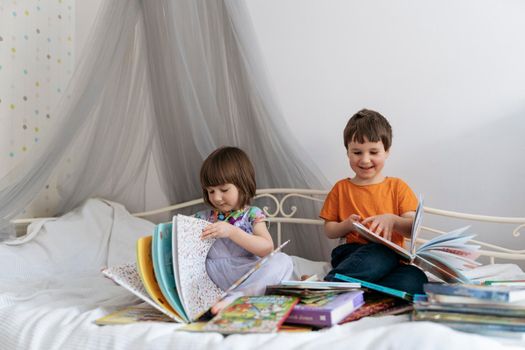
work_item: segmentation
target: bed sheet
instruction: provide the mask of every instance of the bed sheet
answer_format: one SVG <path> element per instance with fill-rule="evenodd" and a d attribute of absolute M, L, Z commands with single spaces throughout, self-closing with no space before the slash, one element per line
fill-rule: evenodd
<path fill-rule="evenodd" d="M 94 273 L 62 280 L 21 283 L 9 292 L 3 292 L 0 301 L 0 341 L 4 350 L 19 349 L 171 349 L 177 348 L 208 349 L 226 348 L 231 349 L 317 349 L 321 347 L 340 348 L 351 346 L 355 349 L 464 349 L 468 348 L 485 349 L 511 349 L 525 344 L 516 339 L 503 341 L 480 336 L 457 332 L 440 325 L 426 322 L 408 322 L 406 316 L 394 316 L 370 318 L 318 332 L 300 333 L 285 333 L 254 335 L 232 335 L 227 337 L 214 333 L 194 333 L 175 331 L 180 325 L 173 323 L 142 323 L 112 326 L 96 326 L 93 321 L 109 312 L 138 301 L 134 297 L 108 280 Z"/>
<path fill-rule="evenodd" d="M 178 348 L 207 349 L 317 349 L 321 347 L 365 349 L 463 349 L 467 348 L 488 349 L 505 349 L 522 348 L 525 344 L 522 339 L 496 339 L 454 331 L 444 326 L 427 322 L 408 322 L 407 316 L 396 316 L 369 318 L 317 332 L 222 336 L 216 333 L 194 333 L 175 331 L 180 325 L 172 323 L 143 323 L 103 327 L 93 324 L 94 320 L 120 308 L 138 302 L 135 297 L 100 274 L 100 268 L 109 264 L 133 260 L 135 242 L 138 237 L 150 233 L 154 224 L 132 217 L 121 205 L 101 200 L 89 200 L 81 207 L 57 221 L 42 224 L 32 240 L 18 245 L 0 244 L 0 348 L 4 350 L 21 349 L 170 349 Z M 296 274 L 321 273 L 327 269 L 326 263 L 310 262 L 300 258 L 294 258 Z M 516 273 L 511 269 L 505 268 L 506 273 Z"/>

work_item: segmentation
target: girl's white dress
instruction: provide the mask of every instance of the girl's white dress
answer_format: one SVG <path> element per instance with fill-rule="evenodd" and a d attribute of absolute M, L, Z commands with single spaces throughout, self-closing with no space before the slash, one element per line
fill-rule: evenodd
<path fill-rule="evenodd" d="M 260 258 L 246 250 L 227 238 L 218 238 L 211 247 L 206 260 L 206 269 L 213 282 L 223 290 L 227 289 L 254 266 Z M 236 295 L 262 295 L 265 291 L 266 285 L 278 284 L 283 280 L 288 280 L 292 276 L 293 268 L 292 259 L 286 254 L 279 252 L 272 257 L 239 286 L 234 291 Z M 221 213 L 215 210 L 206 210 L 198 212 L 194 216 L 212 223 L 219 221 L 226 221 L 252 235 L 253 226 L 257 223 L 265 220 L 266 216 L 259 207 L 248 206 L 243 209 L 226 213 Z"/>

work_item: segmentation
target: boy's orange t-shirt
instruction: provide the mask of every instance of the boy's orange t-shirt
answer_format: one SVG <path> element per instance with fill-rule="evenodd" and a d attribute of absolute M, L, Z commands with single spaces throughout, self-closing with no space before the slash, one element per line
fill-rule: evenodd
<path fill-rule="evenodd" d="M 337 182 L 327 196 L 320 214 L 320 217 L 326 221 L 342 222 L 352 214 L 357 214 L 363 219 L 371 216 L 383 214 L 394 214 L 400 216 L 406 212 L 415 211 L 418 205 L 418 201 L 414 193 L 406 183 L 398 178 L 388 177 L 382 182 L 377 184 L 367 185 L 357 185 L 351 182 L 349 178 L 344 179 Z M 346 236 L 346 243 L 367 243 L 367 241 L 354 232 L 349 232 Z M 404 238 L 400 233 L 393 232 L 391 241 L 401 246 L 404 244 Z"/>

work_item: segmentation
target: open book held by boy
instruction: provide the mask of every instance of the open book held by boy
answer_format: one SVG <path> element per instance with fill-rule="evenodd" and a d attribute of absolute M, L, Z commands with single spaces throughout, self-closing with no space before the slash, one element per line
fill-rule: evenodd
<path fill-rule="evenodd" d="M 339 274 L 349 276 L 413 294 L 423 294 L 423 285 L 428 282 L 427 276 L 416 264 L 430 272 L 438 263 L 431 263 L 414 252 L 414 245 L 422 211 L 421 206 L 417 217 L 418 200 L 409 186 L 402 179 L 384 176 L 382 170 L 389 155 L 392 142 L 392 129 L 387 119 L 377 112 L 371 110 L 363 109 L 351 117 L 344 130 L 344 142 L 351 169 L 355 172 L 355 177 L 342 179 L 336 183 L 327 196 L 320 215 L 325 221 L 324 227 L 327 237 L 335 239 L 346 238 L 346 243 L 333 249 L 331 263 L 333 268 L 324 279 L 329 281 L 338 280 L 334 275 Z M 451 274 L 439 273 L 437 277 L 447 280 L 461 281 L 463 277 L 450 269 L 441 260 L 439 270 L 448 270 Z M 403 249 L 405 239 L 411 239 L 411 248 L 407 250 Z"/>

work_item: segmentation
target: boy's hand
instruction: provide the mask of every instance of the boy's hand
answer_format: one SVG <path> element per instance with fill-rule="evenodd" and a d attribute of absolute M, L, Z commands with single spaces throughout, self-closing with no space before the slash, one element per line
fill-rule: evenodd
<path fill-rule="evenodd" d="M 229 238 L 232 233 L 236 228 L 236 227 L 224 221 L 220 221 L 206 226 L 202 232 L 201 237 L 202 240 L 206 239 L 217 238 Z"/>
<path fill-rule="evenodd" d="M 349 231 L 353 231 L 353 223 L 355 222 L 359 222 L 361 221 L 361 217 L 359 215 L 355 214 L 351 214 L 348 218 L 343 221 L 348 230 Z"/>
<path fill-rule="evenodd" d="M 361 222 L 365 225 L 370 224 L 369 227 L 370 230 L 378 235 L 383 237 L 388 240 L 391 240 L 391 238 L 397 216 L 393 214 L 383 214 L 369 217 Z"/>

